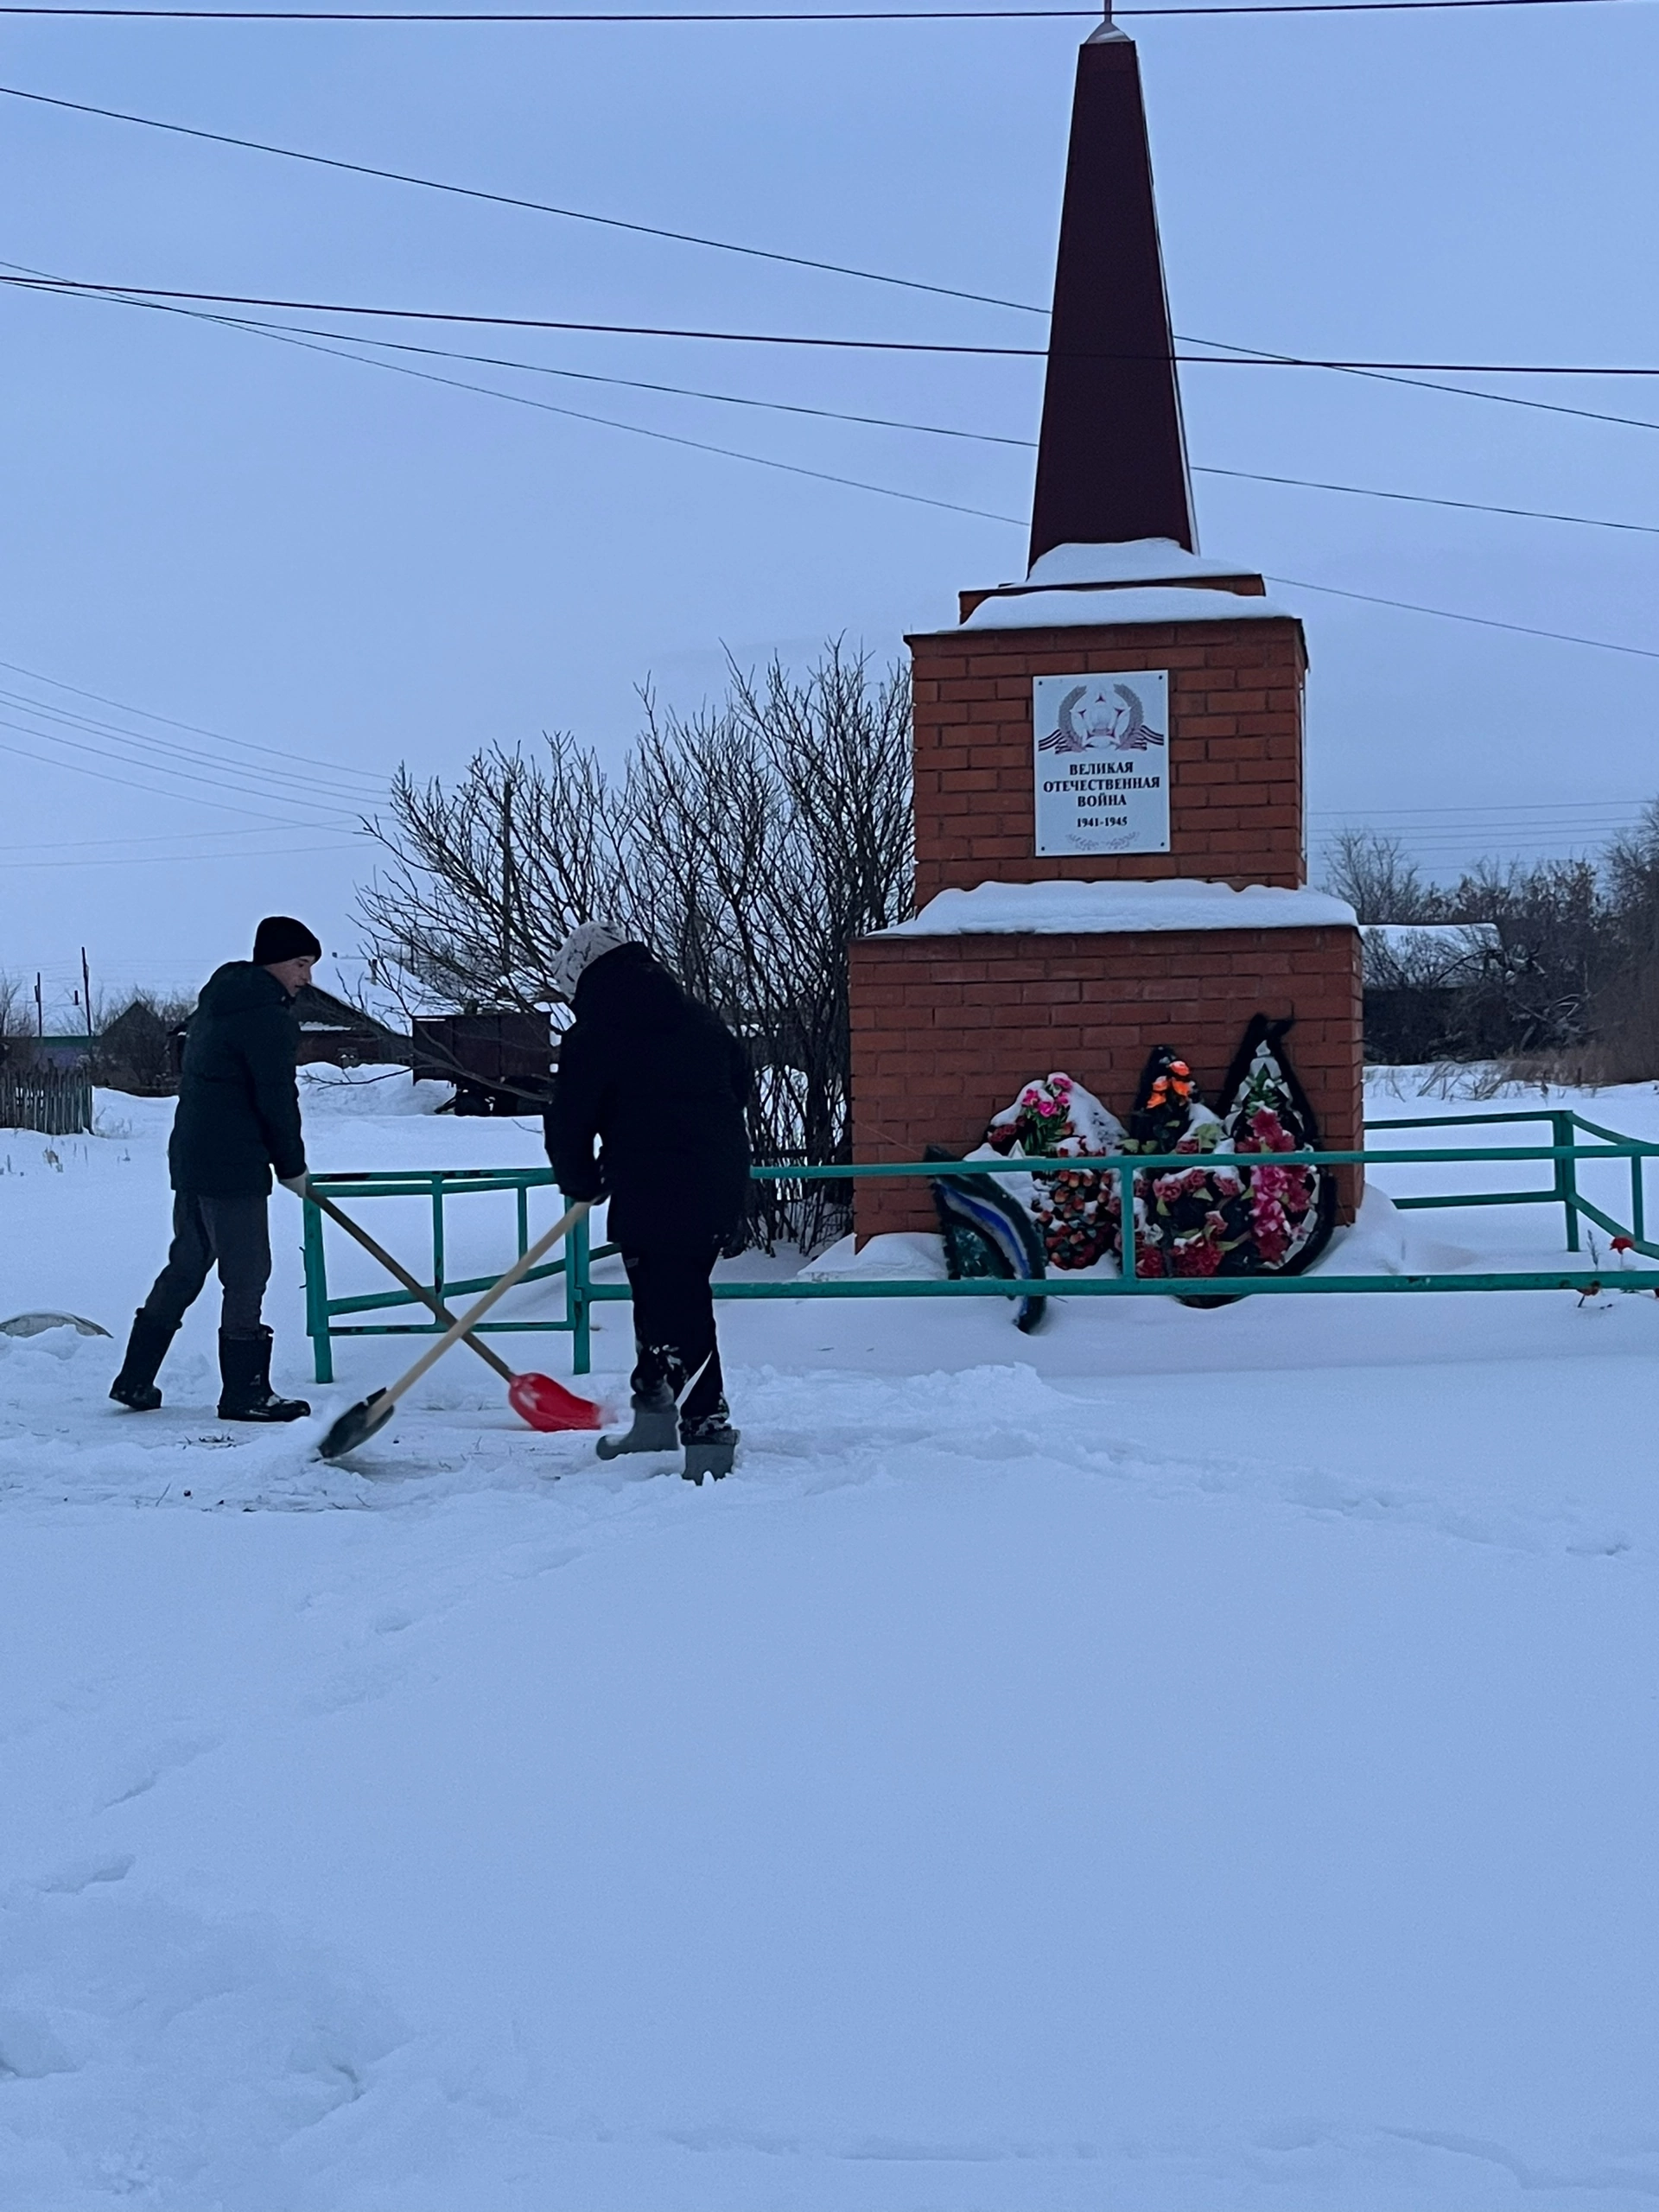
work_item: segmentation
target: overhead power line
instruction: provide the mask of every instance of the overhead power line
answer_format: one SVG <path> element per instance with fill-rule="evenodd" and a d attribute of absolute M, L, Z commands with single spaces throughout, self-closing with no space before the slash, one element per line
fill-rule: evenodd
<path fill-rule="evenodd" d="M 362 783 L 377 794 L 385 789 L 382 779 L 296 753 L 229 736 L 221 732 L 191 724 L 73 685 L 17 664 L 0 660 L 0 670 L 61 691 L 187 734 L 208 738 L 215 744 L 286 762 L 326 770 L 333 776 Z"/>
<path fill-rule="evenodd" d="M 725 458 L 896 499 L 1020 527 L 1017 518 L 746 451 L 543 401 L 344 349 L 343 343 L 318 343 L 318 336 L 361 345 L 389 343 L 331 333 L 300 336 L 294 327 L 217 315 L 151 298 L 130 297 L 118 292 L 79 291 L 63 296 L 177 315 L 420 380 Z M 442 349 L 397 348 L 403 350 L 438 352 Z"/>
<path fill-rule="evenodd" d="M 2 661 L 0 668 L 72 700 L 90 700 L 136 719 L 213 739 L 215 752 L 16 689 L 0 686 L 0 728 L 31 741 L 29 749 L 12 741 L 0 747 L 11 756 L 128 788 L 230 814 L 267 827 L 311 831 L 345 826 L 384 789 L 376 780 L 351 770 L 318 769 L 298 756 L 220 736 Z"/>
<path fill-rule="evenodd" d="M 706 390 L 436 347 L 429 347 L 337 332 L 217 316 L 203 318 L 227 326 L 276 335 L 301 329 L 308 335 L 358 346 L 374 346 L 529 373 L 737 407 L 1034 452 L 1037 440 Z M 1194 463 L 1192 474 L 1343 495 L 1659 537 L 1659 524 L 1543 510 Z M 434 379 L 488 397 L 516 401 L 519 396 L 448 378 Z"/>
<path fill-rule="evenodd" d="M 327 156 L 15 87 L 0 86 L 3 96 L 380 180 L 738 256 L 1046 318 L 1048 310 L 1036 304 L 900 275 L 677 230 Z M 1491 392 L 1384 372 L 1347 367 L 1334 372 L 1433 391 L 1469 400 L 1647 429 L 1659 429 L 1653 421 L 1511 394 Z M 1201 346 L 1216 352 L 1291 361 L 1295 359 L 1262 348 L 1176 334 L 1176 344 Z"/>
<path fill-rule="evenodd" d="M 1096 8 L 988 8 L 733 11 L 609 11 L 365 10 L 29 4 L 0 4 L 0 16 L 234 22 L 621 25 L 785 24 L 1051 20 L 1099 20 Z M 1621 0 L 1197 0 L 1197 4 L 1153 4 L 1114 8 L 1115 17 L 1198 17 L 1431 12 L 1475 9 L 1623 4 Z"/>
<path fill-rule="evenodd" d="M 0 283 L 18 289 L 63 294 L 119 295 L 127 298 L 344 315 L 381 320 L 451 322 L 470 326 L 874 353 L 1018 359 L 1048 359 L 1048 347 L 846 337 L 826 334 L 730 331 L 688 327 L 630 325 L 571 319 L 515 316 L 227 294 L 103 281 L 39 277 L 7 274 Z M 1351 359 L 1262 353 L 1194 355 L 1082 350 L 1065 358 L 1122 361 L 1167 360 L 1184 365 L 1493 374 L 1580 378 L 1659 378 L 1659 365 L 1558 364 Z"/>
<path fill-rule="evenodd" d="M 45 868 L 54 871 L 71 868 L 108 868 L 158 864 L 195 868 L 233 860 L 245 868 L 251 858 L 264 859 L 352 850 L 348 841 L 340 840 L 327 844 L 299 846 L 274 844 L 262 846 L 257 856 L 244 853 L 190 851 L 187 853 L 148 854 L 75 859 L 49 858 L 29 859 L 0 859 L 0 870 L 13 871 Z"/>
<path fill-rule="evenodd" d="M 1364 487 L 1323 480 L 1193 463 L 1193 474 L 1464 512 L 1541 521 L 1659 537 L 1659 525 L 1605 518 L 1373 487 Z"/>
<path fill-rule="evenodd" d="M 1275 575 L 1270 580 L 1298 590 L 1307 590 L 1376 606 L 1554 641 L 1659 661 L 1659 650 L 1600 639 L 1431 607 L 1419 603 Z"/>
<path fill-rule="evenodd" d="M 342 345 L 381 348 L 715 404 L 1034 452 L 1035 440 L 727 393 L 397 341 L 173 308 L 163 310 L 300 345 L 306 338 L 335 341 L 303 347 L 388 370 L 403 365 L 340 349 Z M 404 368 L 403 372 L 452 389 L 690 446 L 697 449 L 879 493 L 1017 525 L 1019 518 L 829 472 L 801 470 L 798 465 L 750 454 L 547 403 L 471 381 Z M 1194 463 L 1193 473 L 1226 479 L 1628 533 L 1659 536 L 1659 525 L 1370 487 Z M 149 308 L 160 303 L 102 293 L 92 296 L 109 303 Z"/>
<path fill-rule="evenodd" d="M 909 503 L 1021 527 L 1018 518 L 799 464 L 607 416 L 422 370 L 404 364 L 385 361 L 271 328 L 237 324 L 230 319 L 208 318 L 310 350 L 457 390 L 708 454 Z"/>
<path fill-rule="evenodd" d="M 75 710 L 60 709 L 9 689 L 0 688 L 0 706 L 10 712 L 25 712 L 50 727 L 37 733 L 44 741 L 73 742 L 76 734 L 114 740 L 124 757 L 155 764 L 164 772 L 200 779 L 214 787 L 315 810 L 335 811 L 340 803 L 362 804 L 367 799 L 353 786 L 279 769 L 270 769 L 249 775 L 235 762 L 223 762 L 201 750 L 154 738 Z"/>
<path fill-rule="evenodd" d="M 23 842 L 0 846 L 0 856 L 49 855 L 54 853 L 91 852 L 185 842 L 194 844 L 268 836 L 264 825 L 251 824 L 245 827 L 194 830 L 170 830 L 162 832 L 58 841 L 31 839 Z M 248 858 L 247 851 L 232 849 L 227 856 Z M 310 830 L 312 824 L 293 826 Z"/>
<path fill-rule="evenodd" d="M 1334 363 L 1330 365 L 1336 372 L 1369 381 L 1391 384 L 1411 389 L 1428 391 L 1478 402 L 1650 430 L 1659 430 L 1659 422 L 1512 394 L 1494 392 L 1436 382 L 1427 378 Z M 1177 345 L 1213 346 L 1224 352 L 1249 353 L 1294 364 L 1297 358 L 1230 343 L 1175 334 Z"/>
<path fill-rule="evenodd" d="M 1516 803 L 1504 806 L 1441 809 L 1332 808 L 1309 810 L 1308 826 L 1311 837 L 1327 849 L 1336 846 L 1346 832 L 1359 830 L 1408 845 L 1414 855 L 1465 853 L 1496 844 L 1512 849 L 1561 850 L 1564 844 L 1607 841 L 1640 830 L 1648 810 L 1645 800 L 1608 800 L 1543 805 Z"/>
<path fill-rule="evenodd" d="M 15 744 L 0 742 L 0 751 L 38 766 L 57 767 L 154 797 L 159 796 L 175 800 L 182 798 L 209 809 L 239 815 L 245 820 L 258 820 L 285 829 L 316 830 L 328 825 L 314 822 L 296 821 L 292 817 L 263 814 L 249 804 L 233 805 L 223 799 L 210 798 L 186 788 L 177 790 L 158 783 L 154 776 L 142 782 L 89 766 L 84 762 L 29 751 Z M 42 734 L 25 726 L 0 720 L 0 727 L 40 740 Z"/>
<path fill-rule="evenodd" d="M 854 488 L 936 505 L 946 505 L 915 494 L 769 459 L 576 410 L 560 409 L 524 396 L 502 392 L 372 359 L 359 353 L 345 353 L 336 345 L 319 344 L 282 328 L 268 327 L 168 304 L 151 295 L 130 298 L 119 293 L 77 286 L 67 296 L 156 309 L 221 325 L 365 365 L 392 369 L 420 378 L 578 419 L 760 466 L 776 467 Z M 1295 589 L 1306 589 L 1397 610 L 1598 650 L 1659 660 L 1659 650 L 1548 630 L 1537 626 L 1525 625 L 1281 576 L 1274 579 Z M 963 508 L 957 510 L 1015 527 L 1024 527 L 1020 518 L 984 511 Z"/>
<path fill-rule="evenodd" d="M 2 85 L 0 96 L 136 125 L 206 142 L 474 200 L 731 254 L 961 301 L 1040 315 L 1047 311 L 1025 302 L 812 257 L 770 250 L 304 150 Z"/>
<path fill-rule="evenodd" d="M 369 346 L 535 374 L 763 411 L 780 413 L 1032 452 L 1037 449 L 1036 440 L 941 425 L 632 378 L 438 347 L 422 346 L 301 326 L 276 325 L 226 316 L 203 316 L 204 320 L 267 335 L 303 334 L 357 346 Z M 1395 490 L 1194 463 L 1192 474 L 1244 481 L 1459 511 L 1659 537 L 1659 525 Z M 531 404 L 516 394 L 450 378 L 432 378 L 432 381 L 515 404 Z M 1018 518 L 988 515 L 987 511 L 963 510 L 1011 523 Z M 836 480 L 852 484 L 855 480 L 836 477 Z M 577 419 L 611 420 L 578 415 Z"/>
<path fill-rule="evenodd" d="M 1325 808 L 1308 810 L 1309 823 L 1329 821 L 1346 823 L 1359 817 L 1369 822 L 1412 822 L 1446 830 L 1481 823 L 1498 823 L 1516 826 L 1552 825 L 1569 815 L 1582 814 L 1624 819 L 1633 814 L 1640 815 L 1650 801 L 1633 798 L 1545 803 L 1508 802 L 1492 805 L 1363 809 Z"/>
<path fill-rule="evenodd" d="M 1552 641 L 1565 642 L 1588 648 L 1659 659 L 1659 651 L 1547 630 L 1540 627 L 1503 622 L 1486 618 L 1325 586 L 1308 584 L 1287 578 L 1274 579 L 1297 589 L 1310 589 L 1452 621 L 1467 622 L 1478 626 L 1499 628 Z M 889 487 L 867 485 L 847 477 L 830 477 L 824 472 L 802 470 L 789 464 L 682 438 L 608 418 L 581 414 L 576 410 L 562 410 L 516 395 L 489 392 L 488 388 L 463 385 L 458 387 L 545 409 L 550 412 L 568 414 L 639 435 L 658 438 L 760 465 L 785 468 L 795 474 L 807 474 L 853 488 L 872 490 L 890 496 L 938 505 L 945 503 L 923 499 L 922 495 L 894 492 Z M 1021 518 L 964 507 L 958 511 L 1007 524 L 1010 527 L 1025 528 Z M 404 372 L 435 382 L 454 385 L 457 380 L 435 377 L 423 371 Z M 337 358 L 365 359 L 361 355 L 337 354 Z M 1268 479 L 1272 481 L 1289 482 L 1295 480 Z M 397 367 L 395 364 L 378 364 L 387 367 Z M 336 350 L 326 347 L 315 347 L 320 351 Z M 1309 488 L 1332 488 L 1318 485 Z"/>
<path fill-rule="evenodd" d="M 146 760 L 143 757 L 99 747 L 58 732 L 46 731 L 0 715 L 0 728 L 55 748 L 46 753 L 27 751 L 13 743 L 0 746 L 1 750 L 41 766 L 65 768 L 98 779 L 174 800 L 183 798 L 194 804 L 282 828 L 315 830 L 334 826 L 347 827 L 346 819 L 335 810 L 315 809 L 315 818 L 262 810 L 271 804 L 283 802 L 285 796 L 248 791 L 237 804 L 214 792 L 234 792 L 238 787 Z M 65 751 L 141 771 L 147 779 L 142 782 L 89 766 L 86 760 L 61 756 Z"/>
<path fill-rule="evenodd" d="M 934 500 L 924 496 L 824 471 L 807 470 L 794 464 L 725 448 L 581 410 L 563 409 L 548 403 L 381 360 L 360 353 L 344 353 L 338 345 L 321 344 L 297 335 L 287 327 L 269 326 L 231 317 L 211 315 L 200 310 L 167 305 L 144 297 L 129 300 L 118 294 L 84 292 L 71 296 L 179 315 L 270 339 L 363 365 L 391 370 L 439 385 L 610 428 L 761 467 L 772 467 L 845 486 L 931 505 L 951 505 L 951 510 L 1022 528 L 1021 518 Z M 1659 658 L 1658 651 L 1510 623 L 1397 600 L 1280 578 L 1293 587 L 1363 601 L 1392 608 L 1482 626 L 1501 628 L 1554 641 L 1644 658 Z M 1363 495 L 1363 487 L 1333 486 L 1303 480 L 1267 476 L 1262 481 L 1304 485 L 1307 488 L 1346 490 Z M 1496 512 L 1529 515 L 1529 518 L 1589 522 L 1592 518 L 1557 517 L 1519 510 L 1500 509 Z M 1423 496 L 1422 504 L 1471 506 L 1476 503 L 1443 502 Z M 388 341 L 358 340 L 355 344 L 383 344 Z M 1216 471 L 1219 474 L 1243 476 L 1245 472 Z M 1414 495 L 1387 495 L 1410 499 Z M 976 435 L 969 433 L 945 433 L 949 435 Z M 888 427 L 919 427 L 893 424 Z"/>

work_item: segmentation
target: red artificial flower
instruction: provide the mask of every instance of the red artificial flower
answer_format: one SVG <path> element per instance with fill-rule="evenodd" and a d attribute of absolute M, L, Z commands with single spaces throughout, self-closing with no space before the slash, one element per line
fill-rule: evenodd
<path fill-rule="evenodd" d="M 1173 1273 L 1179 1276 L 1212 1276 L 1218 1272 L 1223 1255 L 1217 1246 L 1207 1236 L 1188 1240 L 1177 1244 L 1174 1250 Z"/>

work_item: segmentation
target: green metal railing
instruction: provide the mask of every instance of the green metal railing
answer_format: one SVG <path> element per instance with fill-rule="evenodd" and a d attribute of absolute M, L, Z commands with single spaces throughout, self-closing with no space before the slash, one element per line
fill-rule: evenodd
<path fill-rule="evenodd" d="M 1116 1271 L 1079 1277 L 1062 1274 L 1033 1279 L 764 1281 L 719 1278 L 713 1287 L 718 1300 L 829 1300 L 855 1298 L 1237 1296 L 1586 1288 L 1586 1266 L 1414 1274 L 1171 1277 L 1138 1274 L 1132 1179 L 1222 1159 L 1321 1166 L 1548 1165 L 1548 1186 L 1423 1193 L 1394 1198 L 1397 1209 L 1560 1205 L 1568 1254 L 1580 1252 L 1582 1222 L 1601 1230 L 1620 1248 L 1595 1262 L 1605 1289 L 1659 1292 L 1659 1246 L 1646 1238 L 1643 1166 L 1659 1156 L 1659 1143 L 1630 1138 L 1589 1122 L 1571 1109 L 1545 1108 L 1372 1122 L 1372 1132 L 1548 1124 L 1549 1144 L 1446 1146 L 1247 1154 L 1121 1154 L 1065 1160 L 1065 1169 L 1092 1169 L 1120 1178 L 1120 1219 L 1128 1226 Z M 515 1193 L 517 1255 L 529 1249 L 529 1192 L 553 1185 L 550 1168 L 318 1174 L 318 1191 L 348 1207 L 365 1198 L 418 1198 L 429 1208 L 430 1289 L 453 1304 L 487 1289 L 494 1275 L 454 1279 L 446 1274 L 446 1208 L 451 1199 L 507 1192 Z M 435 1335 L 442 1325 L 431 1318 L 398 1321 L 354 1319 L 419 1304 L 401 1287 L 332 1298 L 328 1291 L 323 1215 L 308 1202 L 303 1223 L 308 1323 L 318 1382 L 333 1381 L 333 1339 L 351 1335 Z M 556 1281 L 563 1287 L 563 1311 L 527 1319 L 486 1319 L 480 1330 L 493 1332 L 557 1332 L 571 1335 L 574 1373 L 590 1371 L 593 1307 L 631 1297 L 626 1281 L 594 1280 L 594 1265 L 616 1254 L 613 1243 L 592 1248 L 585 1218 L 565 1236 L 563 1257 L 531 1269 L 525 1281 Z M 752 1168 L 756 1180 L 792 1181 L 1030 1174 L 1039 1164 L 1023 1158 L 809 1167 L 797 1165 Z M 1581 1167 L 1628 1162 L 1630 1219 L 1624 1224 L 1583 1193 Z"/>

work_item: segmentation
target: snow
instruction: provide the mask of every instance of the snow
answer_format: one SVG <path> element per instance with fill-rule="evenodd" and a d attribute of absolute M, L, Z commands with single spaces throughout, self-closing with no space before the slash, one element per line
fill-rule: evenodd
<path fill-rule="evenodd" d="M 1032 564 L 1024 583 L 1053 587 L 1197 582 L 1205 579 L 1235 578 L 1254 573 L 1243 564 L 1199 556 L 1169 538 L 1152 538 L 1117 543 L 1069 543 L 1052 548 Z M 1016 589 L 1020 587 L 1011 580 L 1003 589 Z"/>
<path fill-rule="evenodd" d="M 946 1274 L 941 1237 L 912 1233 L 887 1233 L 867 1239 L 861 1249 L 855 1237 L 849 1234 L 798 1269 L 799 1279 L 808 1281 L 857 1280 L 877 1281 L 943 1280 Z"/>
<path fill-rule="evenodd" d="M 1254 885 L 1236 891 L 1224 883 L 1173 878 L 1154 881 L 1058 880 L 1029 883 L 985 882 L 970 890 L 951 889 L 939 893 L 911 919 L 874 934 L 880 938 L 979 934 L 1168 931 L 1357 925 L 1352 906 L 1325 892 Z"/>
<path fill-rule="evenodd" d="M 351 1469 L 309 1456 L 324 1419 L 401 1363 L 396 1340 L 352 1340 L 300 1433 L 230 1430 L 213 1420 L 208 1301 L 192 1314 L 153 1417 L 107 1404 L 111 1346 L 66 1331 L 0 1342 L 0 2203 L 38 2212 L 1244 2212 L 1248 2209 L 1633 2212 L 1659 2192 L 1650 2055 L 1659 2027 L 1659 1710 L 1652 1689 L 1659 1506 L 1648 1462 L 1659 1300 L 1561 1294 L 1062 1304 L 1026 1339 L 997 1300 L 724 1306 L 728 1382 L 746 1439 L 732 1479 L 702 1490 L 514 1427 L 486 1370 L 455 1353 Z M 55 1305 L 120 1329 L 162 1254 L 168 1108 L 99 1095 L 103 1135 L 57 1141 L 0 1132 L 0 1313 Z M 397 1081 L 306 1098 L 317 1166 L 532 1164 L 533 1123 L 434 1118 Z M 1422 1237 L 1517 1261 L 1560 1250 L 1549 1209 L 1405 1215 L 1373 1205 L 1350 1239 L 1418 1263 Z M 1421 1074 L 1376 1084 L 1383 1116 L 1493 1111 L 1495 1080 Z M 296 1212 L 272 1287 L 280 1384 L 305 1388 Z M 1659 1136 L 1659 1091 L 1517 1096 Z M 630 1356 L 626 1308 L 601 1311 L 594 1387 L 614 1402 Z M 1378 1193 L 1468 1181 L 1466 1169 L 1376 1169 Z M 506 1245 L 511 1201 L 479 1198 L 474 1257 Z M 421 1213 L 384 1201 L 369 1220 L 416 1257 Z M 517 1338 L 524 1357 L 568 1376 L 565 1340 Z"/>
<path fill-rule="evenodd" d="M 977 628 L 1055 628 L 1072 626 L 1102 627 L 1208 621 L 1298 619 L 1291 608 L 1268 598 L 1212 588 L 1148 586 L 1110 590 L 1048 589 L 986 599 L 975 608 L 961 626 Z"/>

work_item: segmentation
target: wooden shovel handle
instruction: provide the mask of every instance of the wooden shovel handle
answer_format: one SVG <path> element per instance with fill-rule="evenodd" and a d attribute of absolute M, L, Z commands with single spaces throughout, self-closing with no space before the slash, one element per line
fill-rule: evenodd
<path fill-rule="evenodd" d="M 306 1192 L 308 1199 L 365 1249 L 408 1290 L 419 1299 L 446 1326 L 453 1325 L 455 1318 L 432 1290 L 423 1285 L 329 1198 L 312 1188 Z M 468 1333 L 463 1338 L 470 1348 L 503 1379 L 511 1383 L 515 1371 L 479 1338 Z"/>
<path fill-rule="evenodd" d="M 402 1377 L 376 1395 L 377 1405 L 396 1403 L 461 1337 L 467 1333 L 561 1237 L 589 1211 L 592 1201 L 577 1201 L 459 1319 L 453 1322 L 445 1335 L 432 1344 Z"/>

